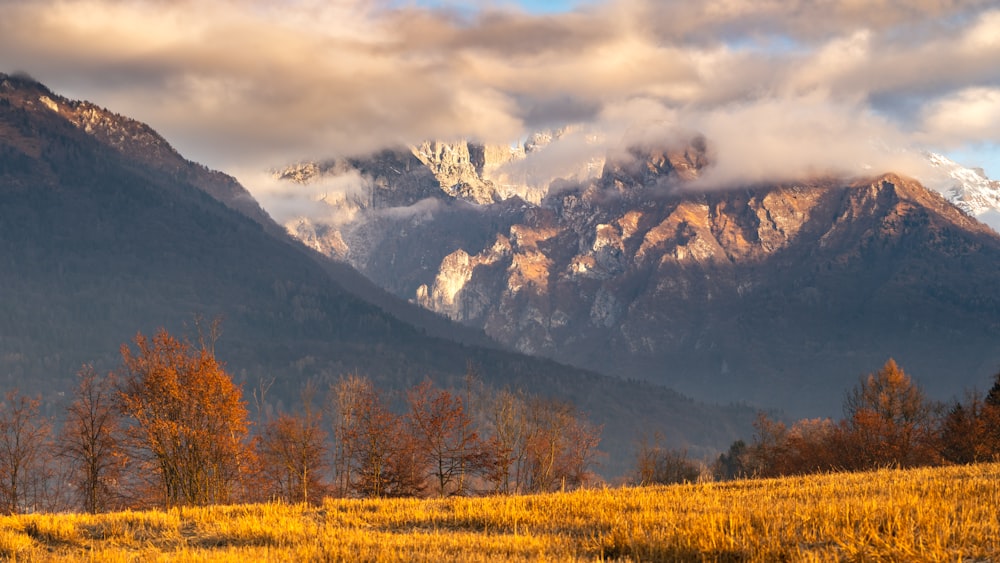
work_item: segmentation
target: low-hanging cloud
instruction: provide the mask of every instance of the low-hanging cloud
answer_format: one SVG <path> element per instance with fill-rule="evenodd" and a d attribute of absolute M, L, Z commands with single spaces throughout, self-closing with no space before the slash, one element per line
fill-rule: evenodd
<path fill-rule="evenodd" d="M 572 142 L 535 163 L 553 173 L 627 138 L 630 133 L 663 126 L 704 133 L 717 150 L 717 163 L 704 182 L 791 178 L 797 174 L 913 166 L 907 150 L 1000 142 L 1000 64 L 1000 9 L 986 0 L 754 1 L 611 0 L 587 2 L 566 13 L 538 15 L 487 2 L 466 12 L 387 1 L 147 0 L 0 0 L 0 70 L 26 70 L 59 93 L 92 101 L 151 124 L 188 157 L 235 174 L 277 215 L 317 196 L 281 197 L 264 174 L 248 174 L 300 160 L 352 155 L 434 139 L 511 143 L 535 130 L 574 125 Z"/>
<path fill-rule="evenodd" d="M 861 105 L 836 101 L 820 93 L 802 97 L 787 97 L 738 104 L 697 115 L 697 127 L 712 143 L 717 160 L 698 181 L 701 186 L 710 187 L 771 181 L 787 181 L 815 177 L 854 177 L 891 171 L 902 171 L 918 177 L 927 170 L 926 159 L 917 151 L 909 150 L 906 136 L 890 122 Z"/>
<path fill-rule="evenodd" d="M 353 169 L 347 169 L 335 174 L 318 174 L 304 182 L 291 181 L 274 172 L 249 168 L 233 171 L 242 184 L 255 186 L 255 197 L 277 222 L 284 223 L 298 217 L 308 217 L 317 222 L 328 224 L 336 224 L 350 221 L 360 205 L 354 203 L 366 201 L 372 181 Z"/>

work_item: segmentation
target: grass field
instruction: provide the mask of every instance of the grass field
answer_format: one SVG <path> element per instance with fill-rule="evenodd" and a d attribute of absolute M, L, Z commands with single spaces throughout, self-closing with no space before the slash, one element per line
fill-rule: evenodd
<path fill-rule="evenodd" d="M 96 515 L 42 514 L 0 517 L 0 557 L 16 561 L 227 561 L 245 563 L 257 561 L 570 561 L 611 560 L 668 561 L 677 560 L 742 561 L 1000 561 L 1000 463 L 970 466 L 818 476 L 642 488 L 611 488 L 532 496 L 419 500 L 329 500 L 317 508 L 275 504 L 206 507 Z"/>

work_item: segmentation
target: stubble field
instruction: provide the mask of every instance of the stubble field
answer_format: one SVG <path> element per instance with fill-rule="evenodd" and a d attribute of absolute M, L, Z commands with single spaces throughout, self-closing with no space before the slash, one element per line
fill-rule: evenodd
<path fill-rule="evenodd" d="M 0 558 L 15 561 L 230 561 L 568 561 L 987 561 L 1000 560 L 1000 463 L 967 466 L 845 474 L 639 488 L 606 488 L 530 496 L 438 499 L 328 500 L 320 506 L 269 504 L 173 509 L 166 511 L 130 511 L 100 515 L 35 514 L 0 517 Z"/>

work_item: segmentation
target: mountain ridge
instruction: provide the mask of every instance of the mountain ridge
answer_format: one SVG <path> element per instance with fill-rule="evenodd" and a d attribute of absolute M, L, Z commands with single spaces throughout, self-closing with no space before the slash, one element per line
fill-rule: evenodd
<path fill-rule="evenodd" d="M 364 296 L 364 291 L 383 292 L 345 265 L 333 263 L 223 203 L 194 184 L 105 143 L 45 105 L 33 83 L 0 74 L 0 259 L 5 265 L 0 274 L 0 375 L 9 387 L 42 396 L 44 412 L 56 413 L 73 385 L 73 375 L 85 361 L 101 371 L 116 367 L 118 347 L 140 331 L 148 334 L 161 328 L 184 335 L 197 313 L 207 319 L 223 316 L 223 330 L 215 350 L 247 394 L 258 381 L 276 379 L 268 399 L 280 410 L 292 408 L 300 386 L 309 381 L 322 385 L 350 373 L 366 374 L 385 389 L 401 390 L 430 376 L 440 384 L 459 387 L 470 361 L 490 386 L 516 388 L 573 401 L 605 427 L 606 475 L 621 475 L 628 469 L 633 440 L 642 429 L 659 429 L 675 444 L 705 454 L 722 448 L 745 431 L 753 414 L 749 409 L 697 403 L 663 387 L 623 381 L 593 372 L 476 344 L 478 337 L 447 341 L 425 326 L 403 323 Z M 456 327 L 472 336 L 477 331 Z"/>
<path fill-rule="evenodd" d="M 141 162 L 150 167 L 198 187 L 210 195 L 268 228 L 276 226 L 267 214 L 250 194 L 233 177 L 197 164 L 182 157 L 166 140 L 147 125 L 127 117 L 116 114 L 89 102 L 70 100 L 54 93 L 42 84 L 27 76 L 10 76 L 4 75 L 0 81 L 0 88 L 27 107 L 39 103 L 78 128 L 129 159 Z"/>
<path fill-rule="evenodd" d="M 915 180 L 893 173 L 852 180 L 830 178 L 709 190 L 692 190 L 703 169 L 711 165 L 711 141 L 694 136 L 687 143 L 629 148 L 607 158 L 603 174 L 591 180 L 555 182 L 539 205 L 517 200 L 465 208 L 456 201 L 440 205 L 418 221 L 375 214 L 341 227 L 349 246 L 354 238 L 365 239 L 363 253 L 409 257 L 392 266 L 366 267 L 364 257 L 349 257 L 367 275 L 390 291 L 477 328 L 522 351 L 666 384 L 697 397 L 713 397 L 788 408 L 804 416 L 835 415 L 843 390 L 891 356 L 902 362 L 942 399 L 982 382 L 1000 365 L 997 319 L 1000 303 L 992 289 L 1000 280 L 1000 241 L 996 233 Z M 409 233 L 403 241 L 377 234 L 399 229 Z M 949 366 L 963 374 L 948 381 Z"/>
<path fill-rule="evenodd" d="M 70 100 L 55 93 L 28 76 L 4 76 L 0 84 L 0 88 L 13 94 L 29 107 L 39 103 L 97 141 L 113 150 L 129 161 L 140 162 L 178 182 L 192 185 L 234 210 L 250 218 L 262 226 L 265 231 L 279 239 L 288 237 L 287 230 L 273 221 L 247 190 L 233 177 L 184 158 L 161 136 L 148 125 L 115 113 L 86 101 Z M 372 302 L 387 312 L 437 336 L 480 346 L 503 347 L 482 333 L 466 329 L 456 330 L 436 316 L 418 307 L 410 307 L 349 267 L 328 259 L 325 253 L 320 252 L 315 258 L 339 283 Z"/>
<path fill-rule="evenodd" d="M 933 167 L 943 173 L 944 178 L 937 179 L 938 189 L 946 198 L 967 213 L 1000 233 L 1000 181 L 989 178 L 983 169 L 965 167 L 941 155 L 932 153 L 927 156 Z"/>

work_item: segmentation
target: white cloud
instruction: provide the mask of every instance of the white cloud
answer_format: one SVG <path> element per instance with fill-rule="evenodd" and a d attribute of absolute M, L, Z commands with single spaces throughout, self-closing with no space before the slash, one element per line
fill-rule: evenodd
<path fill-rule="evenodd" d="M 926 142 L 948 147 L 971 143 L 1000 143 L 1000 87 L 992 88 L 976 87 L 962 90 L 929 104 L 923 112 L 922 137 Z"/>
<path fill-rule="evenodd" d="M 997 52 L 1000 48 L 1000 9 L 994 9 L 994 10 L 983 14 L 979 17 L 974 25 L 969 28 L 962 38 L 961 45 L 964 50 L 973 54 L 985 51 L 990 52 Z"/>
<path fill-rule="evenodd" d="M 234 176 L 255 195 L 261 204 L 277 222 L 283 224 L 290 220 L 301 217 L 307 217 L 315 221 L 328 224 L 334 224 L 351 219 L 352 205 L 342 205 L 345 201 L 356 199 L 365 200 L 371 181 L 365 178 L 356 170 L 348 169 L 337 175 L 321 175 L 305 183 L 299 183 L 277 178 L 273 173 L 253 168 L 234 170 Z"/>
<path fill-rule="evenodd" d="M 684 130 L 701 129 L 719 148 L 718 179 L 745 169 L 760 177 L 798 167 L 799 171 L 853 167 L 859 159 L 879 166 L 893 164 L 891 153 L 872 146 L 959 145 L 997 139 L 996 93 L 1000 87 L 1000 12 L 986 0 L 808 0 L 756 1 L 610 0 L 588 3 L 569 13 L 539 15 L 504 9 L 495 3 L 480 11 L 431 10 L 387 1 L 145 0 L 0 0 L 0 70 L 25 70 L 58 92 L 87 99 L 151 124 L 188 157 L 225 170 L 266 169 L 302 159 L 350 155 L 430 138 L 510 142 L 538 128 L 576 124 L 581 135 L 604 138 L 610 147 L 629 132 L 668 122 Z M 594 142 L 575 144 L 584 157 L 594 151 Z M 553 169 L 573 155 L 551 155 Z"/>
<path fill-rule="evenodd" d="M 908 142 L 904 135 L 885 119 L 869 111 L 863 106 L 835 101 L 821 93 L 798 97 L 772 98 L 739 104 L 705 113 L 698 117 L 696 129 L 704 133 L 714 147 L 717 161 L 698 182 L 707 187 L 752 183 L 771 180 L 786 181 L 826 175 L 854 176 L 897 170 L 916 176 L 924 171 L 923 158 L 916 152 L 905 150 Z"/>

